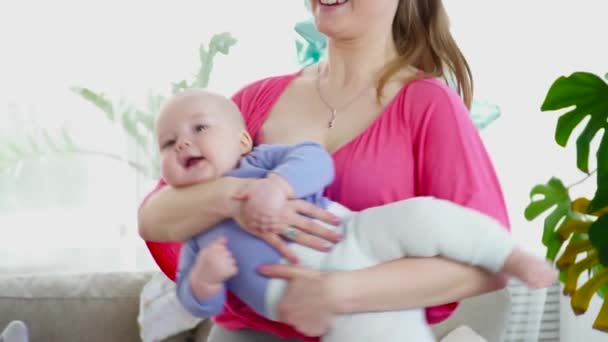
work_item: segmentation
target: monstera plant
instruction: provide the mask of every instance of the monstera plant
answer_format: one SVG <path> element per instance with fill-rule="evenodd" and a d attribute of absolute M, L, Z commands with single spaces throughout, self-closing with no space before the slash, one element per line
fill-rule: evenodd
<path fill-rule="evenodd" d="M 565 186 L 561 179 L 551 178 L 547 183 L 534 186 L 531 192 L 531 201 L 525 210 L 525 217 L 530 221 L 547 211 L 551 210 L 544 220 L 542 242 L 547 248 L 546 258 L 554 262 L 561 271 L 560 279 L 564 284 L 564 295 L 571 297 L 571 307 L 576 314 L 585 314 L 591 300 L 596 295 L 603 299 L 603 304 L 593 324 L 593 328 L 608 332 L 608 284 L 608 83 L 593 73 L 577 72 L 567 77 L 560 77 L 551 86 L 541 107 L 542 111 L 566 110 L 558 119 L 555 134 L 555 142 L 563 148 L 567 145 L 575 128 L 583 123 L 584 118 L 589 118 L 576 140 L 576 167 L 585 174 L 584 180 L 591 180 L 595 177 L 596 185 L 594 196 L 572 199 L 570 194 L 573 187 L 583 182 L 577 182 L 571 186 Z M 595 152 L 595 168 L 591 169 L 589 163 L 593 140 L 603 130 L 602 137 Z M 579 279 L 582 273 L 588 273 L 588 279 L 579 287 Z"/>

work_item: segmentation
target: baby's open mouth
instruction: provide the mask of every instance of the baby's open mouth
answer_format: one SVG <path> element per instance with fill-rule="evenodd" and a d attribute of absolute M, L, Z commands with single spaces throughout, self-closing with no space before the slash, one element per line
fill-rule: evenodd
<path fill-rule="evenodd" d="M 186 159 L 185 164 L 185 168 L 187 168 L 187 169 L 197 165 L 206 158 L 203 157 L 190 157 Z"/>

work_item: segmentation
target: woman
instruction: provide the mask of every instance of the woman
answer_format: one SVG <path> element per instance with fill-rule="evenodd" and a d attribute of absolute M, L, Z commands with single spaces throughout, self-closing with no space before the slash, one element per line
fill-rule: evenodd
<path fill-rule="evenodd" d="M 350 0 L 342 1 L 310 0 L 317 29 L 328 37 L 328 58 L 324 61 L 293 74 L 267 78 L 245 87 L 233 97 L 244 115 L 250 132 L 257 143 L 295 143 L 307 140 L 319 141 L 333 154 L 337 178 L 325 193 L 329 198 L 357 211 L 414 196 L 432 196 L 449 200 L 482 211 L 509 226 L 501 190 L 491 163 L 466 108 L 471 103 L 472 89 L 469 68 L 449 32 L 447 16 L 440 0 Z M 289 286 L 280 308 L 281 320 L 293 327 L 262 319 L 234 297 L 230 298 L 224 312 L 218 317 L 209 341 L 217 342 L 286 339 L 315 341 L 303 335 L 318 336 L 327 331 L 335 314 L 427 307 L 427 321 L 432 324 L 447 318 L 457 304 L 444 304 L 504 287 L 504 280 L 477 269 L 439 258 L 402 259 L 363 270 L 322 274 L 297 266 L 271 265 L 261 270 L 265 275 L 289 279 Z M 236 218 L 247 230 L 257 225 L 239 214 L 240 204 L 231 198 L 244 185 L 243 180 L 224 178 L 217 181 L 180 190 L 166 189 L 161 182 L 154 196 L 144 203 L 139 213 L 140 233 L 144 239 L 156 241 L 183 240 L 228 217 Z M 295 242 L 320 247 L 315 236 L 328 237 L 321 227 L 303 218 L 302 214 L 329 221 L 333 219 L 329 214 L 294 200 L 284 209 L 284 223 L 302 229 L 294 238 Z M 153 255 L 169 276 L 174 276 L 178 244 L 148 243 Z M 439 81 L 437 77 L 453 77 L 457 82 L 462 99 Z M 287 255 L 287 250 L 276 233 L 260 236 Z"/>

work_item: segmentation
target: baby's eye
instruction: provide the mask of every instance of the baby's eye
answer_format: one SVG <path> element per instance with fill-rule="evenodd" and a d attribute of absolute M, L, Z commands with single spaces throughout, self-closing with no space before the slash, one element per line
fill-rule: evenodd
<path fill-rule="evenodd" d="M 171 139 L 171 140 L 166 141 L 162 146 L 163 149 L 168 148 L 169 148 L 175 145 L 176 140 L 175 139 Z"/>
<path fill-rule="evenodd" d="M 209 126 L 204 124 L 197 124 L 195 127 L 195 131 L 197 132 L 201 132 L 209 128 Z"/>

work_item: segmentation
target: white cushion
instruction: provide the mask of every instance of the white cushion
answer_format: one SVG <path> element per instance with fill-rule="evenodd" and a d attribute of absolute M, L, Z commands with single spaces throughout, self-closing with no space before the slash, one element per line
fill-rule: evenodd
<path fill-rule="evenodd" d="M 159 341 L 191 329 L 198 325 L 202 320 L 191 315 L 181 304 L 176 296 L 175 283 L 170 280 L 161 272 L 157 272 L 143 288 L 140 297 L 140 308 L 138 316 L 138 320 L 142 341 L 146 342 L 153 341 Z"/>
<path fill-rule="evenodd" d="M 461 326 L 448 333 L 445 337 L 440 340 L 440 342 L 487 342 L 487 340 L 477 334 L 477 333 L 467 326 Z"/>

